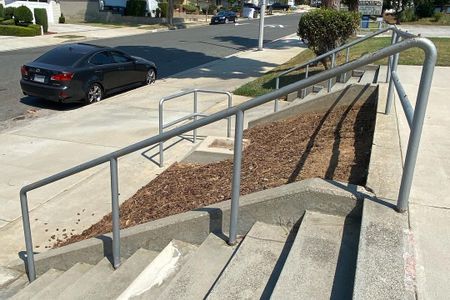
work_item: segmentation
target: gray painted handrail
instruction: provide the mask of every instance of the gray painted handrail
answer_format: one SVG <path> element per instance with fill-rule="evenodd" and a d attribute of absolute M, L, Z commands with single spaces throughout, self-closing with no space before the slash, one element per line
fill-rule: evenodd
<path fill-rule="evenodd" d="M 415 47 L 422 49 L 426 53 L 414 112 L 413 125 L 410 135 L 397 205 L 397 210 L 402 212 L 407 209 L 408 201 L 423 123 L 435 65 L 437 57 L 437 52 L 435 46 L 430 40 L 423 38 L 411 38 L 363 56 L 358 59 L 325 71 L 243 103 L 223 110 L 193 122 L 183 125 L 102 156 L 22 187 L 20 191 L 20 198 L 27 259 L 27 268 L 30 281 L 35 280 L 36 275 L 28 206 L 27 192 L 107 162 L 110 162 L 113 218 L 113 259 L 116 268 L 120 263 L 120 238 L 118 196 L 118 187 L 117 166 L 118 158 L 212 123 L 232 116 L 236 116 L 232 189 L 229 244 L 234 244 L 236 240 L 238 221 L 242 149 L 242 137 L 244 112 L 250 109 L 274 100 L 280 97 L 334 77 L 338 75 L 355 69 Z"/>

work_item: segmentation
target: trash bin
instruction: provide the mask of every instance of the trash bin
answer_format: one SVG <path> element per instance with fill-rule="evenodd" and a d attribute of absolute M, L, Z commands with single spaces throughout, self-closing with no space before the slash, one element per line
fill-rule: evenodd
<path fill-rule="evenodd" d="M 244 18 L 248 18 L 252 19 L 254 18 L 254 14 L 255 10 L 254 8 L 246 7 L 244 7 L 243 10 L 243 16 Z"/>
<path fill-rule="evenodd" d="M 363 15 L 365 16 L 362 16 L 361 24 L 361 28 L 369 28 L 369 20 L 370 20 L 368 15 Z"/>

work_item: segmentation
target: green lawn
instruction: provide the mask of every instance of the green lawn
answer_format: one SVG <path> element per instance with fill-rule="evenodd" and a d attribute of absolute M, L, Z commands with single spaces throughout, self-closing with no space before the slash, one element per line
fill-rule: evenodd
<path fill-rule="evenodd" d="M 275 79 L 278 74 L 294 66 L 307 61 L 315 57 L 312 51 L 308 49 L 303 51 L 286 63 L 270 71 L 261 77 L 240 87 L 234 91 L 234 94 L 239 95 L 254 97 L 262 95 L 272 91 L 275 87 Z M 382 37 L 368 40 L 350 49 L 350 60 L 354 60 L 367 53 L 372 52 L 385 47 L 390 44 L 390 37 Z M 437 66 L 450 66 L 450 38 L 431 38 L 438 50 L 438 57 Z M 422 50 L 415 48 L 406 51 L 400 54 L 399 63 L 405 65 L 421 65 L 424 59 L 424 55 Z M 304 78 L 304 69 L 283 76 L 280 80 L 280 86 L 284 86 L 293 82 L 300 80 Z M 310 76 L 325 69 L 319 64 L 309 68 Z M 345 51 L 337 58 L 337 65 L 345 63 Z M 380 64 L 387 64 L 387 59 L 376 62 Z"/>
<path fill-rule="evenodd" d="M 433 17 L 429 18 L 423 18 L 416 21 L 410 22 L 402 22 L 402 24 L 415 25 L 445 25 L 449 26 L 450 24 L 450 15 L 446 14 L 442 14 L 444 15 L 439 19 L 441 20 L 436 21 Z"/>

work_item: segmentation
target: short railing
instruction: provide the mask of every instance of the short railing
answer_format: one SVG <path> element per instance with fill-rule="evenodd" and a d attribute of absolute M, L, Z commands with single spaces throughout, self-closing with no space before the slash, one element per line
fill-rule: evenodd
<path fill-rule="evenodd" d="M 208 115 L 198 112 L 198 94 L 221 94 L 227 96 L 227 104 L 229 109 L 232 105 L 232 94 L 229 92 L 216 90 L 198 89 L 191 89 L 170 95 L 162 98 L 159 103 L 159 134 L 162 134 L 166 128 L 168 128 L 185 121 L 190 120 L 196 120 L 200 117 L 205 117 Z M 171 122 L 164 124 L 164 103 L 170 100 L 173 100 L 193 93 L 193 113 L 187 115 L 181 118 L 174 120 Z M 159 143 L 159 155 L 160 161 L 159 163 L 160 167 L 164 167 L 164 143 L 163 141 Z M 231 117 L 227 117 L 227 137 L 231 137 Z M 193 135 L 192 142 L 196 144 L 197 138 L 197 129 L 193 129 Z"/>
<path fill-rule="evenodd" d="M 415 36 L 409 33 L 400 31 L 395 26 L 390 26 L 390 27 L 382 29 L 376 32 L 366 35 L 351 42 L 343 45 L 332 50 L 326 53 L 316 57 L 306 62 L 293 67 L 285 71 L 280 73 L 275 79 L 275 88 L 278 89 L 280 88 L 280 78 L 288 74 L 301 69 L 305 68 L 305 79 L 309 77 L 309 69 L 311 65 L 316 65 L 321 61 L 325 59 L 331 59 L 331 64 L 330 69 L 336 67 L 336 59 L 340 52 L 345 50 L 345 63 L 348 63 L 350 58 L 350 48 L 365 41 L 385 33 L 389 31 L 392 31 L 391 45 L 399 41 L 396 38 L 397 32 L 404 37 L 411 38 Z M 332 78 L 330 78 L 327 83 L 327 92 L 330 92 L 332 88 Z M 278 99 L 275 99 L 274 108 L 275 113 L 279 108 Z M 389 79 L 389 66 L 386 73 L 386 83 Z M 344 81 L 346 81 L 347 73 L 343 73 Z M 391 63 L 391 57 L 389 57 L 388 67 Z M 300 92 L 304 95 L 304 89 Z"/>
<path fill-rule="evenodd" d="M 414 47 L 420 48 L 425 52 L 425 56 L 415 109 L 412 121 L 413 125 L 411 131 L 397 207 L 398 211 L 406 211 L 408 200 L 421 132 L 437 54 L 435 46 L 430 40 L 423 38 L 410 38 L 377 51 L 363 56 L 358 59 L 329 70 L 325 71 L 235 106 L 226 109 L 152 137 L 61 172 L 23 187 L 20 192 L 20 197 L 26 248 L 27 269 L 30 281 L 33 281 L 36 277 L 34 257 L 27 197 L 28 192 L 104 163 L 109 163 L 110 167 L 111 181 L 113 247 L 113 264 L 116 269 L 120 264 L 120 229 L 118 193 L 118 158 L 150 146 L 154 145 L 185 133 L 230 117 L 235 116 L 234 154 L 233 163 L 230 221 L 228 244 L 236 244 L 237 233 L 241 172 L 243 132 L 244 124 L 244 112 L 251 109 L 303 88 L 305 88 L 384 58 L 396 55 L 401 52 Z M 390 111 L 392 100 L 387 102 L 386 112 Z M 397 74 L 395 73 L 390 79 L 396 84 Z M 396 29 L 391 29 L 401 36 L 403 35 Z M 395 72 L 395 61 L 392 68 Z"/>

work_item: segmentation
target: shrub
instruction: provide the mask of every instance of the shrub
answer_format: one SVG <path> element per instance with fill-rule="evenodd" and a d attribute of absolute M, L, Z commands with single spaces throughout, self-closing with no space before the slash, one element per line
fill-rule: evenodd
<path fill-rule="evenodd" d="M 432 17 L 434 12 L 434 4 L 429 1 L 424 1 L 426 2 L 419 3 L 416 7 L 416 13 L 417 17 L 421 18 Z"/>
<path fill-rule="evenodd" d="M 441 12 L 436 12 L 438 13 L 434 13 L 433 18 L 433 22 L 439 22 L 444 16 L 445 15 Z"/>
<path fill-rule="evenodd" d="M 302 16 L 299 21 L 298 34 L 302 39 L 306 40 L 310 49 L 318 56 L 327 52 L 345 43 L 349 37 L 353 34 L 359 25 L 359 17 L 358 13 L 354 12 L 337 11 L 332 9 L 316 9 Z M 328 68 L 326 58 L 322 62 L 325 68 Z"/>
<path fill-rule="evenodd" d="M 61 24 L 64 24 L 65 22 L 65 18 L 62 12 L 60 18 L 59 16 L 59 21 L 57 21 Z"/>
<path fill-rule="evenodd" d="M 2 4 L 0 4 L 0 18 L 4 18 L 5 17 L 5 13 L 4 8 Z"/>
<path fill-rule="evenodd" d="M 31 25 L 25 26 L 5 25 L 0 25 L 0 35 L 13 36 L 33 36 L 40 35 L 41 33 L 41 26 L 32 24 Z"/>
<path fill-rule="evenodd" d="M 16 22 L 16 24 L 28 24 L 32 23 L 33 19 L 33 15 L 31 11 L 28 7 L 22 5 L 14 10 L 14 18 Z"/>
<path fill-rule="evenodd" d="M 131 16 L 138 16 L 140 17 L 145 16 L 146 10 L 146 1 L 140 0 L 129 0 L 126 5 L 126 15 Z"/>
<path fill-rule="evenodd" d="M 4 11 L 5 19 L 12 19 L 14 15 L 14 12 L 15 8 L 13 7 L 6 7 Z"/>
<path fill-rule="evenodd" d="M 399 14 L 399 18 L 400 22 L 412 22 L 417 20 L 417 17 L 413 8 L 407 8 Z"/>
<path fill-rule="evenodd" d="M 168 14 L 168 3 L 166 2 L 160 2 L 159 5 L 159 7 L 161 11 L 161 18 L 166 18 Z"/>
<path fill-rule="evenodd" d="M 4 21 L 0 22 L 1 25 L 15 25 L 15 21 L 12 19 L 8 19 L 6 20 L 2 20 Z"/>
<path fill-rule="evenodd" d="M 184 11 L 188 14 L 193 14 L 197 12 L 197 7 L 195 5 L 189 4 L 185 4 L 187 5 L 183 5 L 183 7 Z"/>
<path fill-rule="evenodd" d="M 43 30 L 46 34 L 48 31 L 48 22 L 47 13 L 46 9 L 42 8 L 35 8 L 34 11 L 35 23 L 41 25 L 43 28 Z"/>

